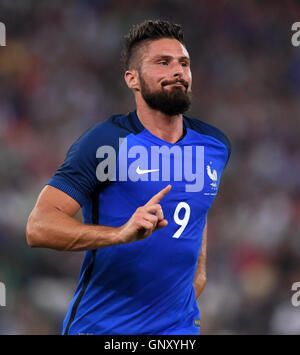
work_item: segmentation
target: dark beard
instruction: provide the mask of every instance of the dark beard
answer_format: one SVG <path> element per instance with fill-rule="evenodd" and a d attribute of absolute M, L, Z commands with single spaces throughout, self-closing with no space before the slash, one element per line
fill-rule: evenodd
<path fill-rule="evenodd" d="M 187 88 L 186 86 L 185 92 L 182 87 L 178 87 L 174 86 L 169 91 L 162 89 L 161 91 L 151 92 L 147 84 L 144 80 L 140 74 L 141 94 L 145 101 L 151 108 L 159 111 L 169 116 L 181 114 L 185 112 L 190 108 L 191 102 L 191 94 L 188 92 L 186 92 Z"/>

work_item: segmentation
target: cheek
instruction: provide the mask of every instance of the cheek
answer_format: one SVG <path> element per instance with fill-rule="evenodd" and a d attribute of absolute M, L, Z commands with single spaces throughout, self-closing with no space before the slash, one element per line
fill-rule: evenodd
<path fill-rule="evenodd" d="M 187 74 L 187 77 L 190 84 L 190 88 L 192 84 L 192 77 L 190 69 Z"/>
<path fill-rule="evenodd" d="M 190 68 L 186 71 L 188 72 L 186 73 L 188 78 L 189 78 L 190 81 L 192 81 L 192 74 Z"/>
<path fill-rule="evenodd" d="M 154 90 L 160 88 L 161 88 L 161 81 L 163 81 L 164 77 L 163 75 L 158 75 L 158 73 L 153 74 L 155 73 L 148 72 L 146 76 L 145 74 L 143 77 L 144 81 L 148 87 L 149 89 Z"/>
<path fill-rule="evenodd" d="M 147 67 L 147 71 L 144 74 L 144 78 L 148 77 L 147 78 L 147 80 L 158 81 L 163 80 L 163 79 L 168 77 L 169 73 L 168 66 L 156 65 L 151 66 Z"/>

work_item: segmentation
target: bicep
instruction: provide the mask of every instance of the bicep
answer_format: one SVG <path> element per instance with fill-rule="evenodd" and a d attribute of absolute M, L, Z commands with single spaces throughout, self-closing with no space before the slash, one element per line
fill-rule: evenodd
<path fill-rule="evenodd" d="M 55 209 L 60 211 L 72 217 L 75 216 L 81 207 L 79 203 L 67 194 L 60 190 L 52 186 L 48 185 L 43 188 L 37 200 L 34 210 L 37 211 L 43 211 L 51 209 Z"/>

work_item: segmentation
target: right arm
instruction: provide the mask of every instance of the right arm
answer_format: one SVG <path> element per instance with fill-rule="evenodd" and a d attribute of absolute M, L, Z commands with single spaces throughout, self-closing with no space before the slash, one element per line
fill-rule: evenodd
<path fill-rule="evenodd" d="M 80 250 L 90 250 L 113 245 L 122 244 L 145 239 L 156 230 L 165 227 L 167 223 L 163 216 L 163 213 L 159 202 L 170 190 L 171 186 L 169 185 L 150 199 L 147 204 L 138 208 L 128 221 L 128 222 L 119 227 L 114 227 L 95 225 L 88 225 L 77 221 L 74 217 L 80 208 L 79 203 L 68 195 L 60 190 L 51 186 L 46 186 L 42 191 L 28 219 L 26 230 L 26 236 L 28 245 L 32 247 L 41 247 L 59 250 L 79 251 Z"/>

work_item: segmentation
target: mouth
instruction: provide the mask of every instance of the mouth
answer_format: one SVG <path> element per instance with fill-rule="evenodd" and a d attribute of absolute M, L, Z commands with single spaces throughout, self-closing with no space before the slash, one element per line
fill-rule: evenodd
<path fill-rule="evenodd" d="M 173 83 L 172 83 L 165 85 L 167 86 L 182 87 L 185 89 L 187 89 L 188 85 L 183 83 L 177 82 Z"/>
<path fill-rule="evenodd" d="M 188 87 L 188 83 L 186 81 L 179 79 L 178 79 L 174 82 L 166 82 L 162 83 L 163 86 L 167 86 L 184 87 L 187 91 Z"/>
<path fill-rule="evenodd" d="M 174 84 L 170 84 L 168 85 L 177 86 L 181 86 L 185 87 L 186 86 L 180 83 L 172 83 Z"/>

